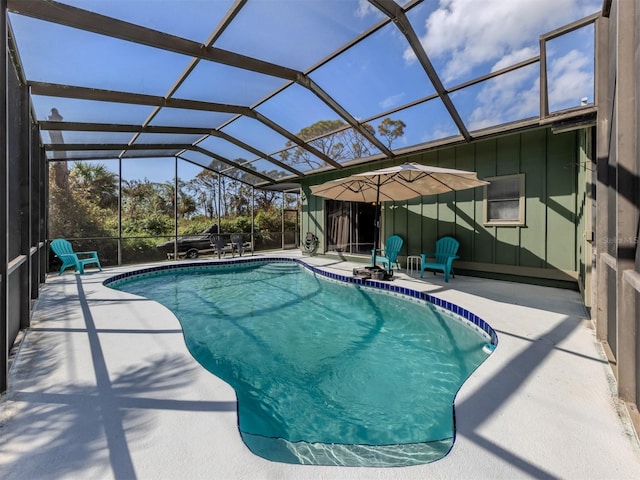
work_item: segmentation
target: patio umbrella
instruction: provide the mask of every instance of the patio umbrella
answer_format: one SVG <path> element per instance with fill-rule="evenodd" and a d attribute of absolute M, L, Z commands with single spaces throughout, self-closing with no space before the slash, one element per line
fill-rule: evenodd
<path fill-rule="evenodd" d="M 489 183 L 478 179 L 475 172 L 429 166 L 416 163 L 409 163 L 368 172 L 360 173 L 311 187 L 311 191 L 314 195 L 336 200 L 375 203 L 376 207 L 374 230 L 374 250 L 378 249 L 380 218 L 380 201 L 399 201 L 406 200 L 421 196 L 437 194 L 467 189 L 485 185 Z"/>

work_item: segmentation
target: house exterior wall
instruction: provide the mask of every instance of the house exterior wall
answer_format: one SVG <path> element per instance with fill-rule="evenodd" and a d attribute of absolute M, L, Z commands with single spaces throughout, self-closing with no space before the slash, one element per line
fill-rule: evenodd
<path fill-rule="evenodd" d="M 489 226 L 484 224 L 484 189 L 480 188 L 419 198 L 407 201 L 384 203 L 382 213 L 382 239 L 396 233 L 406 240 L 400 257 L 432 251 L 436 240 L 443 236 L 453 236 L 460 241 L 460 260 L 456 261 L 456 271 L 495 277 L 517 276 L 578 284 L 579 275 L 585 271 L 584 230 L 584 202 L 586 187 L 577 185 L 586 179 L 581 161 L 590 162 L 580 144 L 586 141 L 584 130 L 555 134 L 548 127 L 423 153 L 368 166 L 367 170 L 395 164 L 410 162 L 474 171 L 482 178 L 516 174 L 525 174 L 525 224 L 521 226 Z M 324 220 L 323 199 L 310 195 L 309 186 L 339 176 L 334 174 L 330 176 L 316 176 L 304 186 L 302 234 L 310 231 L 320 238 L 321 252 L 324 245 Z M 351 175 L 355 170 L 341 172 L 340 176 Z"/>

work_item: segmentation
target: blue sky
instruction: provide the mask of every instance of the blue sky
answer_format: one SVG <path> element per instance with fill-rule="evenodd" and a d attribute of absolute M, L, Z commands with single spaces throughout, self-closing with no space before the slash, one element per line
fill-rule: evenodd
<path fill-rule="evenodd" d="M 328 55 L 384 18 L 365 0 L 250 0 L 216 42 L 214 46 L 307 72 L 310 78 L 359 120 L 367 120 L 430 95 L 435 91 L 402 34 L 390 23 L 325 65 L 314 68 Z M 599 11 L 601 0 L 443 0 L 422 2 L 407 14 L 446 89 L 538 55 L 540 35 Z M 57 83 L 165 96 L 190 61 L 190 57 L 13 14 L 9 16 L 28 80 Z M 286 80 L 202 60 L 176 92 L 175 97 L 253 107 L 294 134 L 317 121 L 338 119 L 338 115 L 305 88 L 295 84 L 263 103 L 263 98 L 284 85 Z M 203 43 L 209 36 L 232 4 L 232 0 L 70 0 L 62 2 Z M 537 64 L 450 94 L 453 102 L 470 131 L 539 115 L 539 68 Z M 229 114 L 163 108 L 155 118 L 151 118 L 152 107 L 33 96 L 37 117 L 44 121 L 55 106 L 66 121 L 140 124 L 148 119 L 152 125 L 204 126 L 218 129 L 233 117 Z M 547 43 L 550 106 L 553 111 L 593 102 L 593 27 L 588 27 Z M 391 118 L 402 119 L 407 126 L 392 148 L 402 148 L 459 133 L 438 98 L 426 103 L 391 114 Z M 273 154 L 285 146 L 286 139 L 255 120 L 243 117 L 221 129 L 268 154 Z M 221 156 L 250 160 L 256 157 L 221 139 L 209 141 Z M 152 179 L 168 178 L 164 168 L 145 168 L 149 162 L 137 160 L 131 171 Z M 102 134 L 101 142 L 122 142 L 121 134 Z M 64 132 L 65 140 L 70 143 L 81 137 L 78 132 Z M 145 136 L 143 142 L 167 142 L 172 138 Z M 182 142 L 190 139 L 178 136 L 172 140 Z M 380 119 L 370 121 L 375 128 Z"/>

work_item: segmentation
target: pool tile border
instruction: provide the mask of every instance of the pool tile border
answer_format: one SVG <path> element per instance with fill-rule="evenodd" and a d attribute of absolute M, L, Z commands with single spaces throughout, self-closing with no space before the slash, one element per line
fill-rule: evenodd
<path fill-rule="evenodd" d="M 197 271 L 205 267 L 230 267 L 245 263 L 258 263 L 280 261 L 298 263 L 313 273 L 334 280 L 389 292 L 429 303 L 443 310 L 458 316 L 469 322 L 490 338 L 490 344 L 496 347 L 498 343 L 497 333 L 486 321 L 468 310 L 453 303 L 427 293 L 404 287 L 400 287 L 389 282 L 366 279 L 329 272 L 319 267 L 310 265 L 299 259 L 284 257 L 274 257 L 258 258 L 253 257 L 249 258 L 238 258 L 231 260 L 225 260 L 205 262 L 200 262 L 196 264 L 170 264 L 144 268 L 116 275 L 107 279 L 103 282 L 104 286 L 136 276 L 145 276 L 170 270 Z"/>

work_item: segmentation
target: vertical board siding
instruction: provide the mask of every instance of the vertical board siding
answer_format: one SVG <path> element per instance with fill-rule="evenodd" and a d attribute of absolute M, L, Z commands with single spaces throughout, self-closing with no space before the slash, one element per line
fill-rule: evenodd
<path fill-rule="evenodd" d="M 394 211 L 394 215 L 393 230 L 388 231 L 385 237 L 386 238 L 392 235 L 397 234 L 401 236 L 404 240 L 400 255 L 404 255 L 407 247 L 407 232 L 413 231 L 408 220 L 409 220 L 409 212 L 407 202 L 395 202 L 390 204 Z"/>
<path fill-rule="evenodd" d="M 439 238 L 438 227 L 438 215 L 437 196 L 432 195 L 421 197 L 422 203 L 422 245 L 420 251 L 425 252 L 433 252 L 435 248 L 435 241 Z M 428 152 L 418 157 L 415 161 L 427 165 L 438 165 L 438 152 Z"/>
<path fill-rule="evenodd" d="M 475 210 L 478 221 L 476 225 L 477 231 L 476 239 L 474 243 L 473 257 L 473 261 L 484 263 L 494 263 L 495 259 L 495 243 L 496 227 L 487 226 L 483 225 L 484 217 L 484 203 L 483 205 L 484 192 L 484 188 L 474 188 L 475 200 Z M 497 142 L 495 139 L 489 140 L 477 143 L 475 151 L 476 155 L 476 172 L 479 179 L 496 176 Z"/>
<path fill-rule="evenodd" d="M 521 142 L 522 135 L 515 136 L 497 138 L 496 153 L 496 176 L 510 175 L 520 173 L 520 164 Z"/>
<path fill-rule="evenodd" d="M 547 136 L 547 194 L 546 198 L 547 228 L 546 244 L 547 248 L 547 267 L 568 270 L 576 270 L 575 254 L 576 246 L 576 211 L 576 177 L 577 145 L 575 132 Z"/>
<path fill-rule="evenodd" d="M 546 204 L 545 200 L 546 194 L 545 186 L 546 172 L 546 141 L 547 130 L 537 130 L 523 134 L 523 147 L 521 151 L 521 173 L 525 173 L 525 213 L 526 225 L 520 229 L 520 266 L 543 268 L 545 263 L 546 215 Z"/>
<path fill-rule="evenodd" d="M 411 234 L 404 238 L 405 242 L 402 254 L 405 255 L 415 255 L 421 252 L 422 246 L 422 202 L 420 198 L 416 198 L 408 201 L 406 206 L 407 210 L 407 232 L 411 232 Z"/>
<path fill-rule="evenodd" d="M 438 195 L 436 200 L 438 214 L 437 221 L 437 239 L 446 236 L 454 236 L 456 219 L 454 208 L 455 202 L 455 192 L 446 193 Z M 456 149 L 447 149 L 439 152 L 438 158 L 440 167 L 445 168 L 455 168 Z"/>
<path fill-rule="evenodd" d="M 525 173 L 525 226 L 484 226 L 484 188 L 422 197 L 403 202 L 390 202 L 383 204 L 383 239 L 393 234 L 401 235 L 405 241 L 401 256 L 433 252 L 436 240 L 447 235 L 455 236 L 461 243 L 459 254 L 462 261 L 491 264 L 576 271 L 583 260 L 578 249 L 578 234 L 584 231 L 584 220 L 577 210 L 584 200 L 577 201 L 578 197 L 586 194 L 584 187 L 578 190 L 578 182 L 584 182 L 584 173 L 580 176 L 577 164 L 579 156 L 578 131 L 554 134 L 548 129 L 538 129 L 522 133 L 480 141 L 440 150 L 420 153 L 389 162 L 384 162 L 384 166 L 409 162 L 475 171 L 479 178 Z M 302 214 L 317 217 L 307 222 L 309 230 L 322 238 L 324 217 L 322 200 L 307 196 L 307 208 Z M 363 171 L 381 167 L 381 165 L 370 166 L 356 170 Z M 326 177 L 317 176 L 316 184 L 326 181 Z"/>
<path fill-rule="evenodd" d="M 482 222 L 482 212 L 480 212 L 480 217 L 476 220 L 475 199 L 475 189 L 471 189 L 455 192 L 455 204 L 456 220 L 454 236 L 460 241 L 460 247 L 459 256 L 473 262 L 474 258 L 475 241 L 477 234 L 476 222 Z M 467 171 L 475 171 L 475 145 L 465 145 L 458 148 L 456 158 L 455 168 Z"/>
<path fill-rule="evenodd" d="M 325 244 L 325 227 L 324 204 L 323 198 L 311 195 L 310 189 L 307 187 L 303 189 L 305 193 L 303 202 L 302 203 L 302 220 L 303 230 L 301 233 L 301 237 L 304 241 L 307 232 L 313 233 L 319 240 L 319 250 L 324 252 Z"/>
<path fill-rule="evenodd" d="M 519 229 L 516 227 L 502 227 L 496 227 L 495 248 L 495 262 L 493 263 L 504 265 L 518 265 L 518 253 L 519 247 L 518 243 L 519 239 Z"/>

